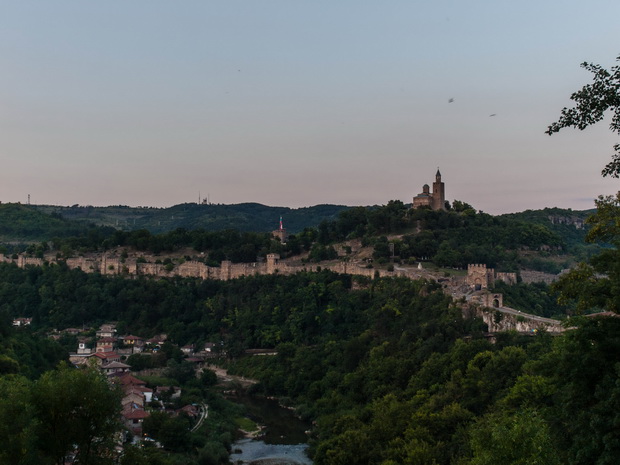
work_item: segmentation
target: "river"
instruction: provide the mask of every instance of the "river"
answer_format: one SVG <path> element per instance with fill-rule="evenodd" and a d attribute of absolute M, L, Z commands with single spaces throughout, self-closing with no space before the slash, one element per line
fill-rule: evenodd
<path fill-rule="evenodd" d="M 235 402 L 242 404 L 246 407 L 247 414 L 252 420 L 265 427 L 260 437 L 256 439 L 247 438 L 236 441 L 233 445 L 233 453 L 229 459 L 233 464 L 262 465 L 312 465 L 312 460 L 305 454 L 308 449 L 306 432 L 311 425 L 298 419 L 291 410 L 280 407 L 276 401 L 266 399 L 243 396 L 230 399 Z"/>

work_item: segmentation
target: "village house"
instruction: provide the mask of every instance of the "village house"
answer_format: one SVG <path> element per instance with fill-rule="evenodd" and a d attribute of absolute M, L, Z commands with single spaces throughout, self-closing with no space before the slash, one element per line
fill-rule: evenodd
<path fill-rule="evenodd" d="M 153 389 L 149 388 L 145 386 L 134 386 L 131 388 L 135 391 L 139 391 L 143 393 L 145 403 L 149 403 L 152 402 L 153 393 Z"/>
<path fill-rule="evenodd" d="M 96 341 L 96 352 L 102 352 L 102 353 L 115 351 L 114 350 L 117 342 L 116 338 L 112 337 L 102 337 Z"/>
<path fill-rule="evenodd" d="M 116 373 L 114 378 L 111 378 L 113 383 L 120 385 L 124 393 L 129 393 L 131 392 L 136 393 L 140 392 L 143 396 L 144 402 L 148 403 L 152 401 L 153 390 L 147 387 L 145 382 L 135 377 L 131 373 L 128 372 L 124 373 Z"/>
<path fill-rule="evenodd" d="M 140 389 L 135 389 L 132 385 L 124 391 L 124 395 L 121 402 L 123 406 L 127 404 L 132 403 L 136 404 L 144 408 L 146 401 L 144 393 Z"/>
<path fill-rule="evenodd" d="M 204 351 L 206 352 L 210 352 L 214 351 L 216 344 L 212 342 L 206 342 L 204 346 Z"/>
<path fill-rule="evenodd" d="M 100 328 L 96 333 L 96 337 L 98 338 L 111 337 L 115 337 L 116 335 L 116 325 L 114 324 L 103 324 Z"/>
<path fill-rule="evenodd" d="M 119 361 L 114 361 L 107 364 L 101 366 L 100 369 L 103 373 L 107 375 L 111 375 L 119 373 L 125 373 L 130 371 L 131 366 L 123 363 Z"/>
<path fill-rule="evenodd" d="M 123 345 L 132 349 L 132 353 L 141 353 L 145 345 L 145 339 L 138 336 L 128 335 L 118 337 L 118 342 Z"/>
<path fill-rule="evenodd" d="M 14 327 L 15 326 L 19 327 L 22 326 L 28 326 L 31 324 L 32 320 L 32 318 L 25 318 L 21 317 L 23 318 L 15 318 L 12 323 Z"/>
<path fill-rule="evenodd" d="M 214 357 L 218 354 L 216 352 L 217 346 L 215 343 L 211 342 L 207 342 L 202 349 L 197 354 L 203 357 L 208 358 Z"/>
<path fill-rule="evenodd" d="M 76 336 L 82 332 L 82 330 L 78 328 L 67 328 L 61 331 L 63 334 L 67 334 L 72 336 Z"/>
<path fill-rule="evenodd" d="M 92 359 L 96 365 L 100 367 L 108 364 L 112 362 L 120 362 L 120 355 L 115 352 L 96 352 L 86 357 L 88 357 L 90 361 Z"/>
<path fill-rule="evenodd" d="M 194 344 L 192 344 L 188 345 L 182 346 L 180 350 L 186 355 L 190 355 L 194 354 L 195 348 Z"/>
<path fill-rule="evenodd" d="M 138 436 L 142 436 L 142 425 L 145 418 L 149 418 L 150 414 L 137 404 L 129 403 L 125 405 L 121 413 L 122 418 L 125 425 L 134 435 Z"/>
<path fill-rule="evenodd" d="M 153 337 L 145 341 L 145 348 L 147 348 L 151 350 L 156 351 L 167 341 L 167 335 L 165 334 L 161 334 Z"/>
<path fill-rule="evenodd" d="M 145 386 L 146 382 L 137 378 L 131 374 L 127 373 L 118 377 L 115 381 L 115 382 L 120 383 L 120 385 L 124 387 L 133 385 L 136 386 Z"/>

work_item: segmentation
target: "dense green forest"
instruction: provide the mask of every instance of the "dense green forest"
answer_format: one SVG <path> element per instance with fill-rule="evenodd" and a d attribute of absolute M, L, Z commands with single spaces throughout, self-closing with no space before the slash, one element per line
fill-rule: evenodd
<path fill-rule="evenodd" d="M 255 203 L 246 203 L 230 205 L 186 203 L 165 208 L 116 206 L 103 207 L 83 206 L 75 205 L 70 207 L 39 205 L 32 207 L 39 211 L 49 214 L 59 215 L 69 220 L 85 221 L 99 225 L 125 230 L 145 229 L 155 234 L 167 232 L 178 228 L 214 231 L 233 229 L 244 232 L 269 232 L 279 227 L 279 218 L 283 216 L 285 228 L 292 233 L 297 233 L 308 227 L 316 227 L 321 221 L 334 219 L 341 212 L 350 207 L 338 205 L 319 205 L 301 208 L 273 207 Z"/>
<path fill-rule="evenodd" d="M 430 338 L 424 334 L 426 324 L 415 330 L 404 324 L 405 331 L 381 337 L 370 331 L 341 344 L 335 343 L 318 347 L 289 347 L 275 358 L 239 361 L 238 368 L 261 378 L 263 391 L 291 397 L 300 407 L 300 412 L 318 420 L 315 435 L 315 464 L 487 463 L 492 464 L 535 463 L 614 463 L 620 452 L 614 440 L 616 374 L 619 322 L 615 319 L 595 319 L 580 323 L 578 329 L 554 340 L 545 334 L 531 339 L 508 334 L 492 344 L 481 338 L 465 339 L 451 336 L 446 325 L 434 320 L 436 333 Z"/>
<path fill-rule="evenodd" d="M 12 264 L 0 264 L 0 322 L 10 340 L 55 327 L 94 326 L 105 321 L 117 321 L 119 331 L 148 336 L 165 331 L 173 344 L 216 342 L 230 370 L 259 380 L 252 393 L 278 397 L 314 424 L 311 441 L 315 464 L 413 464 L 614 463 L 620 452 L 615 436 L 617 404 L 617 367 L 620 362 L 620 320 L 608 317 L 572 318 L 567 324 L 572 328 L 561 336 L 500 334 L 493 343 L 485 335 L 485 327 L 479 320 L 463 318 L 463 302 L 454 302 L 436 282 L 398 278 L 368 279 L 324 271 L 290 276 L 266 275 L 227 281 L 184 279 L 126 279 L 85 273 L 56 264 L 21 269 Z M 585 265 L 564 277 L 557 286 L 566 299 L 577 298 L 581 305 L 616 310 L 618 274 L 617 226 L 610 219 L 617 217 L 617 204 L 602 201 L 588 238 L 616 245 L 601 252 Z M 237 413 L 222 407 L 216 424 L 196 435 L 188 435 L 185 420 L 170 422 L 156 416 L 148 430 L 163 441 L 164 450 L 144 451 L 129 448 L 126 456 L 136 463 L 223 463 L 232 438 L 230 418 Z M 10 428 L 0 431 L 5 441 L 21 431 L 20 438 L 38 438 L 36 428 L 27 434 L 47 412 L 35 407 L 40 380 L 66 376 L 61 369 L 37 378 L 50 359 L 42 359 L 34 370 L 29 367 L 29 350 L 15 351 L 15 344 L 2 345 L 3 387 L 12 401 L 0 404 L 0 416 L 9 417 L 13 405 L 23 405 L 28 414 L 20 431 Z M 195 379 L 170 347 L 163 362 L 174 379 L 190 384 L 188 392 L 196 399 L 206 395 L 215 406 L 223 401 L 209 393 L 210 380 Z M 543 311 L 558 312 L 545 287 L 520 285 L 506 290 L 508 299 L 528 305 L 536 301 Z M 462 224 L 462 213 L 421 211 L 416 220 L 438 219 Z M 11 317 L 33 317 L 32 325 L 22 334 L 10 327 Z M 276 348 L 274 357 L 246 357 L 247 348 Z M 54 457 L 51 451 L 38 448 L 40 455 Z M 317 242 L 325 231 L 325 226 L 317 231 Z M 81 438 L 71 437 L 72 445 Z M 23 391 L 25 397 L 12 397 Z"/>
<path fill-rule="evenodd" d="M 393 278 L 365 279 L 325 272 L 283 276 L 258 276 L 225 282 L 182 279 L 158 280 L 108 278 L 55 266 L 22 269 L 6 264 L 1 266 L 3 328 L 11 315 L 28 313 L 35 318 L 31 330 L 116 320 L 120 330 L 146 336 L 165 330 L 174 343 L 221 341 L 230 369 L 261 380 L 253 392 L 278 396 L 298 409 L 299 414 L 317 423 L 311 439 L 316 464 L 471 463 L 512 463 L 522 456 L 534 463 L 610 463 L 619 453 L 614 437 L 617 365 L 620 361 L 620 319 L 596 318 L 571 321 L 575 329 L 555 338 L 542 333 L 534 337 L 511 334 L 499 335 L 496 344 L 485 338 L 482 322 L 462 318 L 462 310 L 436 283 Z M 213 449 L 216 439 L 207 433 L 201 440 L 187 438 L 169 442 L 170 455 L 180 443 L 193 450 L 195 463 L 219 463 L 207 461 L 206 443 Z M 244 348 L 275 347 L 279 355 L 272 357 L 245 357 Z M 13 373 L 16 369 L 14 354 L 5 348 L 2 355 Z"/>
<path fill-rule="evenodd" d="M 576 211 L 569 209 L 562 209 L 557 208 L 546 208 L 539 210 L 528 210 L 518 213 L 499 215 L 499 217 L 531 224 L 537 224 L 545 227 L 561 237 L 568 252 L 573 252 L 577 253 L 586 249 L 594 249 L 593 245 L 584 244 L 585 236 L 588 230 L 587 220 L 591 215 L 595 213 L 595 209 L 580 211 Z"/>
<path fill-rule="evenodd" d="M 277 397 L 314 424 L 310 446 L 316 464 L 434 464 L 611 463 L 618 453 L 613 437 L 615 385 L 620 322 L 612 318 L 570 319 L 571 330 L 562 336 L 503 334 L 492 344 L 480 320 L 463 318 L 465 303 L 452 301 L 436 282 L 398 278 L 371 279 L 325 272 L 247 277 L 230 281 L 107 277 L 68 268 L 62 263 L 20 269 L 13 264 L 0 264 L 0 363 L 1 419 L 15 416 L 16 405 L 23 411 L 15 427 L 0 429 L 0 439 L 16 444 L 2 456 L 19 463 L 57 463 L 76 444 L 84 445 L 93 439 L 68 426 L 66 436 L 56 437 L 37 425 L 47 424 L 51 407 L 62 410 L 64 404 L 42 403 L 43 396 L 53 396 L 54 386 L 77 384 L 97 394 L 103 381 L 93 373 L 53 367 L 75 346 L 76 338 L 64 337 L 57 342 L 44 337 L 50 328 L 91 327 L 114 320 L 119 331 L 147 337 L 166 332 L 170 341 L 156 357 L 132 356 L 129 362 L 137 368 L 162 368 L 165 376 L 149 382 L 183 385 L 185 403 L 206 400 L 214 407 L 208 424 L 196 433 L 189 433 L 190 419 L 154 414 L 145 424 L 145 431 L 162 443 L 164 449 L 127 447 L 122 463 L 201 464 L 226 463 L 240 412 L 214 392 L 211 374 L 196 378 L 176 346 L 214 342 L 228 370 L 260 380 L 251 393 Z M 286 258 L 308 252 L 308 261 L 335 258 L 334 245 L 354 238 L 372 247 L 375 263 L 429 261 L 439 266 L 461 268 L 472 262 L 507 270 L 526 268 L 553 271 L 600 251 L 597 245 L 578 246 L 588 230 L 545 222 L 544 217 L 562 212 L 493 217 L 457 201 L 446 211 L 414 210 L 395 200 L 382 207 L 353 207 L 292 235 L 284 245 L 267 233 L 181 228 L 161 233 L 88 226 L 64 218 L 36 213 L 41 242 L 28 245 L 26 252 L 37 257 L 54 250 L 59 257 L 120 247 L 155 254 L 193 250 L 211 265 L 227 259 L 246 263 L 273 251 Z M 566 310 L 544 284 L 508 286 L 497 282 L 495 291 L 504 293 L 507 304 L 545 316 L 564 317 Z M 103 428 L 118 430 L 115 391 L 111 392 L 99 419 Z M 591 273 L 608 273 L 615 260 L 615 249 L 607 249 L 593 257 Z M 584 288 L 569 276 L 556 286 L 568 298 L 584 299 Z M 249 348 L 274 348 L 278 355 L 271 357 L 246 357 Z M 615 296 L 613 280 L 601 280 L 595 294 Z M 14 317 L 33 317 L 32 325 L 24 330 L 11 328 Z M 613 245 L 613 236 L 595 227 L 591 238 Z M 27 231 L 31 213 L 25 206 L 26 221 L 15 221 L 15 231 Z M 103 442 L 92 448 L 92 460 L 102 455 L 111 445 Z M 80 403 L 77 392 L 64 387 L 70 402 Z M 609 307 L 600 297 L 595 303 L 598 308 Z"/>
<path fill-rule="evenodd" d="M 9 242 L 16 243 L 23 243 L 37 241 L 45 241 L 55 237 L 63 238 L 80 236 L 87 237 L 94 234 L 100 237 L 105 236 L 113 232 L 113 228 L 102 228 L 88 222 L 71 221 L 63 218 L 59 215 L 42 213 L 32 206 L 8 203 L 10 204 L 0 204 L 0 244 Z"/>
<path fill-rule="evenodd" d="M 240 232 L 236 230 L 208 231 L 200 229 L 190 231 L 180 228 L 167 233 L 153 234 L 146 230 L 122 231 L 116 230 L 104 236 L 89 235 L 66 238 L 53 238 L 50 243 L 28 246 L 25 252 L 41 257 L 53 247 L 59 257 L 67 257 L 94 252 L 104 252 L 112 248 L 125 247 L 135 251 L 156 255 L 163 253 L 182 254 L 189 253 L 194 255 L 192 259 L 206 262 L 211 265 L 218 266 L 222 260 L 229 260 L 236 263 L 243 262 L 254 262 L 264 257 L 269 253 L 279 253 L 283 258 L 297 255 L 310 249 L 316 237 L 316 232 L 309 228 L 296 235 L 292 235 L 285 245 L 268 233 Z"/>
<path fill-rule="evenodd" d="M 336 221 L 322 222 L 318 228 L 318 243 L 324 245 L 352 238 L 361 238 L 364 242 L 374 247 L 373 257 L 384 262 L 393 256 L 399 260 L 428 260 L 441 267 L 466 268 L 468 263 L 483 263 L 499 269 L 512 271 L 525 268 L 556 273 L 576 260 L 585 258 L 596 250 L 595 245 L 588 249 L 583 243 L 586 233 L 584 229 L 578 230 L 573 226 L 553 229 L 551 223 L 546 224 L 505 216 L 493 216 L 477 211 L 464 202 L 456 201 L 445 211 L 434 211 L 426 208 L 412 209 L 399 201 L 391 201 L 386 206 L 370 209 L 358 207 L 341 212 Z M 580 238 L 581 246 L 574 245 L 576 238 Z"/>

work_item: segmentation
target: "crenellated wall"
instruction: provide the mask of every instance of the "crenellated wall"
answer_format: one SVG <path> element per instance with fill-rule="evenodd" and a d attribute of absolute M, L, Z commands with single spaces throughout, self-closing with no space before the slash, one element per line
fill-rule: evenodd
<path fill-rule="evenodd" d="M 489 268 L 484 264 L 468 264 L 468 272 L 466 282 L 472 288 L 476 290 L 486 289 L 492 286 L 496 280 L 500 280 L 510 285 L 513 285 L 517 283 L 517 277 L 516 273 L 495 272 L 494 268 Z"/>
<path fill-rule="evenodd" d="M 78 268 L 86 272 L 92 272 L 100 269 L 100 262 L 91 258 L 80 257 L 76 258 L 70 258 L 66 259 L 67 266 L 71 269 L 76 269 Z"/>
<path fill-rule="evenodd" d="M 517 277 L 516 273 L 498 272 L 495 275 L 495 280 L 499 280 L 509 285 L 513 285 L 517 284 Z"/>
<path fill-rule="evenodd" d="M 122 259 L 101 254 L 95 257 L 83 257 L 69 258 L 65 260 L 53 259 L 48 261 L 52 263 L 64 261 L 70 269 L 80 269 L 86 273 L 97 272 L 107 276 L 126 275 L 139 275 L 159 277 L 170 277 L 174 276 L 189 277 L 204 279 L 227 280 L 253 275 L 276 274 L 289 275 L 305 271 L 314 272 L 325 269 L 338 273 L 365 276 L 370 278 L 392 276 L 406 277 L 411 279 L 428 278 L 437 278 L 433 274 L 425 270 L 399 269 L 392 271 L 370 268 L 359 264 L 342 261 L 325 264 L 300 264 L 281 261 L 278 254 L 268 254 L 264 263 L 233 263 L 229 261 L 222 261 L 220 267 L 211 267 L 201 262 L 195 261 L 187 261 L 174 267 L 171 271 L 166 271 L 166 265 L 159 263 L 141 263 L 132 258 Z M 44 260 L 20 255 L 16 260 L 0 254 L 0 262 L 11 262 L 22 268 L 29 265 L 42 266 Z"/>
<path fill-rule="evenodd" d="M 392 271 L 371 268 L 355 263 L 345 261 L 317 264 L 300 264 L 281 261 L 278 254 L 269 254 L 264 263 L 242 263 L 236 264 L 223 260 L 220 267 L 211 267 L 201 262 L 187 261 L 167 271 L 167 265 L 156 263 L 138 263 L 136 259 L 122 259 L 106 256 L 69 258 L 65 262 L 70 269 L 80 268 L 85 272 L 99 272 L 105 275 L 141 275 L 159 277 L 169 277 L 176 276 L 220 280 L 227 280 L 254 275 L 275 274 L 290 275 L 301 272 L 315 272 L 326 269 L 337 273 L 369 277 L 403 277 L 411 279 L 435 279 L 442 283 L 446 278 L 426 270 L 418 269 L 396 269 Z M 514 330 L 522 332 L 530 332 L 541 329 L 555 333 L 565 330 L 558 321 L 525 314 L 516 315 L 514 310 L 503 307 L 502 295 L 482 291 L 471 296 L 469 304 L 465 306 L 476 315 L 482 317 L 491 332 Z M 503 279 L 509 283 L 516 283 L 516 273 L 501 273 L 495 274 L 493 269 L 487 269 L 485 265 L 474 264 L 469 266 L 467 278 L 452 278 L 446 289 L 453 291 L 457 288 L 489 283 L 489 279 Z M 20 256 L 15 259 L 0 254 L 0 262 L 14 263 L 19 267 L 40 266 L 44 263 L 43 259 Z M 52 264 L 62 260 L 51 260 Z"/>
<path fill-rule="evenodd" d="M 38 266 L 42 266 L 43 264 L 43 259 L 39 258 L 26 257 L 22 255 L 21 254 L 18 258 L 18 267 L 22 268 L 29 265 Z"/>

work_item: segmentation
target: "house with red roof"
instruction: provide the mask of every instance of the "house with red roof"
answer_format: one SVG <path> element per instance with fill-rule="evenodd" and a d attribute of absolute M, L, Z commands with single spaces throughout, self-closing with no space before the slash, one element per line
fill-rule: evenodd
<path fill-rule="evenodd" d="M 123 386 L 133 385 L 138 386 L 145 386 L 146 382 L 137 378 L 130 373 L 126 373 L 118 377 L 118 382 Z"/>
<path fill-rule="evenodd" d="M 113 337 L 104 337 L 97 340 L 96 345 L 96 352 L 110 352 L 114 351 L 117 341 L 117 339 Z"/>
<path fill-rule="evenodd" d="M 138 336 L 130 335 L 119 336 L 118 341 L 123 347 L 122 351 L 129 353 L 140 353 L 144 350 L 145 344 L 145 339 Z"/>
<path fill-rule="evenodd" d="M 96 353 L 89 355 L 87 359 L 94 359 L 96 364 L 99 366 L 107 365 L 108 363 L 115 362 L 120 362 L 120 355 L 115 352 L 96 352 Z"/>
<path fill-rule="evenodd" d="M 121 403 L 124 406 L 130 403 L 138 405 L 144 408 L 145 402 L 145 396 L 142 391 L 137 389 L 130 388 L 125 391 Z"/>
<path fill-rule="evenodd" d="M 129 403 L 123 406 L 124 407 L 121 413 L 124 423 L 131 432 L 136 435 L 142 435 L 142 426 L 144 419 L 149 417 L 151 415 L 137 404 Z"/>

